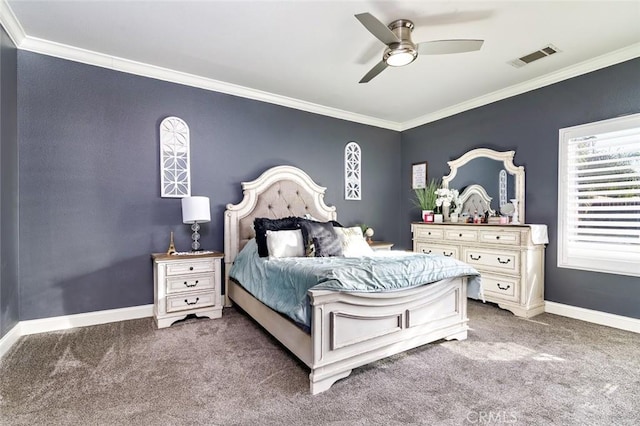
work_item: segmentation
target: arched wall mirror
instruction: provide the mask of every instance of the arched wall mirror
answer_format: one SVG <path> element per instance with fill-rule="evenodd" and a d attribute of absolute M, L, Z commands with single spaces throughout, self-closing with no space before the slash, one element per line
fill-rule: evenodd
<path fill-rule="evenodd" d="M 491 199 L 490 208 L 500 213 L 502 205 L 516 200 L 519 223 L 525 223 L 525 174 L 523 166 L 515 166 L 513 162 L 515 151 L 500 152 L 485 148 L 479 148 L 467 152 L 459 158 L 448 162 L 450 173 L 442 178 L 442 187 L 458 189 L 462 195 L 465 189 L 473 185 L 480 185 Z"/>

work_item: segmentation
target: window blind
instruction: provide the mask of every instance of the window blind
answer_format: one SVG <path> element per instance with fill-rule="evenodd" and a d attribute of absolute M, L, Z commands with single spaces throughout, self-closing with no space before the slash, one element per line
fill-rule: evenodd
<path fill-rule="evenodd" d="M 564 203 L 560 229 L 562 256 L 565 263 L 588 266 L 580 269 L 601 270 L 597 264 L 613 261 L 628 265 L 618 272 L 627 273 L 640 273 L 640 126 L 625 129 L 569 138 L 559 141 L 565 145 L 561 152 L 561 175 L 560 202 Z M 602 266 L 608 270 L 614 264 Z"/>

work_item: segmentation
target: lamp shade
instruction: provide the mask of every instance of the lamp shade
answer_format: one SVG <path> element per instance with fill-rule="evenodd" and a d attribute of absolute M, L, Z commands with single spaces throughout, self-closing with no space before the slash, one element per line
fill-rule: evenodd
<path fill-rule="evenodd" d="M 211 218 L 210 211 L 210 205 L 209 198 L 204 196 L 194 196 L 190 197 L 186 197 L 182 199 L 182 213 L 183 223 L 188 224 L 210 222 Z"/>

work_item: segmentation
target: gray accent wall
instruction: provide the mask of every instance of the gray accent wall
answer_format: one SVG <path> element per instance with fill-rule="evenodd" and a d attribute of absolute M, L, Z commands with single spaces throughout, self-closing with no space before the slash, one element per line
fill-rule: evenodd
<path fill-rule="evenodd" d="M 449 173 L 447 161 L 454 160 L 472 148 L 485 147 L 500 151 L 515 150 L 515 165 L 524 165 L 526 173 L 526 219 L 528 223 L 539 223 L 548 225 L 550 243 L 546 249 L 545 286 L 545 300 L 636 318 L 640 318 L 640 278 L 559 268 L 557 262 L 558 136 L 559 129 L 567 127 L 640 112 L 640 59 L 635 59 L 440 120 L 402 133 L 402 176 L 409 177 L 411 163 L 428 160 L 429 177 L 440 177 Z M 405 225 L 401 233 L 400 244 L 407 248 L 411 246 L 410 221 L 419 219 L 419 213 L 411 208 L 409 188 L 403 198 L 402 221 Z"/>
<path fill-rule="evenodd" d="M 20 195 L 20 320 L 25 320 L 149 304 L 153 302 L 152 252 L 167 251 L 170 231 L 174 231 L 177 249 L 186 252 L 190 247 L 190 230 L 181 223 L 180 200 L 159 197 L 159 123 L 168 116 L 179 116 L 190 126 L 192 195 L 205 195 L 211 198 L 212 222 L 202 225 L 201 242 L 204 249 L 223 250 L 223 212 L 227 203 L 238 203 L 242 198 L 240 182 L 254 179 L 269 167 L 285 164 L 303 168 L 317 183 L 328 188 L 324 201 L 337 207 L 339 221 L 346 225 L 367 223 L 381 240 L 397 241 L 400 236 L 400 149 L 400 133 L 251 100 L 109 70 L 19 50 L 18 57 L 18 107 Z M 362 147 L 362 201 L 345 201 L 343 192 L 344 146 L 354 140 Z"/>
<path fill-rule="evenodd" d="M 410 204 L 410 164 L 428 160 L 429 178 L 448 174 L 447 162 L 476 147 L 516 151 L 515 164 L 525 165 L 527 176 L 527 222 L 548 224 L 550 240 L 546 258 L 546 300 L 640 318 L 640 284 L 638 278 L 556 268 L 557 176 L 558 129 L 640 111 L 640 58 L 453 116 L 401 133 L 260 102 L 17 50 L 2 32 L 0 63 L 2 160 L 0 201 L 2 272 L 0 279 L 0 337 L 18 321 L 149 304 L 154 300 L 150 253 L 166 251 L 171 230 L 175 232 L 178 250 L 189 250 L 189 228 L 181 223 L 180 200 L 159 197 L 159 123 L 168 116 L 177 115 L 190 125 L 192 194 L 210 196 L 213 221 L 201 227 L 203 248 L 223 250 L 223 212 L 227 203 L 238 203 L 242 198 L 240 182 L 254 179 L 271 166 L 286 164 L 299 167 L 327 189 L 326 202 L 338 208 L 338 219 L 346 225 L 365 223 L 376 230 L 375 238 L 394 242 L 399 249 L 411 247 L 410 223 L 420 216 Z M 362 201 L 345 201 L 343 192 L 344 146 L 354 140 L 362 146 Z"/>
<path fill-rule="evenodd" d="M 18 148 L 17 125 L 17 49 L 5 31 L 0 26 L 0 190 L 0 314 L 0 339 L 19 322 L 18 243 Z"/>

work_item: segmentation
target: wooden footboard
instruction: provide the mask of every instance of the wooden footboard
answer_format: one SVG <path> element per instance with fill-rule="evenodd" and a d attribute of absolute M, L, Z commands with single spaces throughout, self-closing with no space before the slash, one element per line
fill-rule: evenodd
<path fill-rule="evenodd" d="M 313 351 L 313 364 L 310 376 L 311 392 L 315 394 L 326 390 L 337 380 L 350 374 L 351 369 L 418 346 L 441 339 L 467 339 L 466 278 L 456 278 L 408 290 L 384 293 L 341 293 L 311 290 L 313 310 L 312 335 Z"/>
<path fill-rule="evenodd" d="M 468 329 L 466 288 L 466 278 L 455 278 L 412 289 L 383 293 L 347 293 L 322 290 L 310 290 L 313 313 L 311 335 L 306 334 L 295 325 L 254 298 L 239 285 L 230 281 L 230 296 L 233 300 L 311 369 L 310 376 L 310 390 L 313 395 L 329 389 L 334 382 L 349 375 L 352 369 L 395 354 L 441 339 L 466 339 Z"/>

